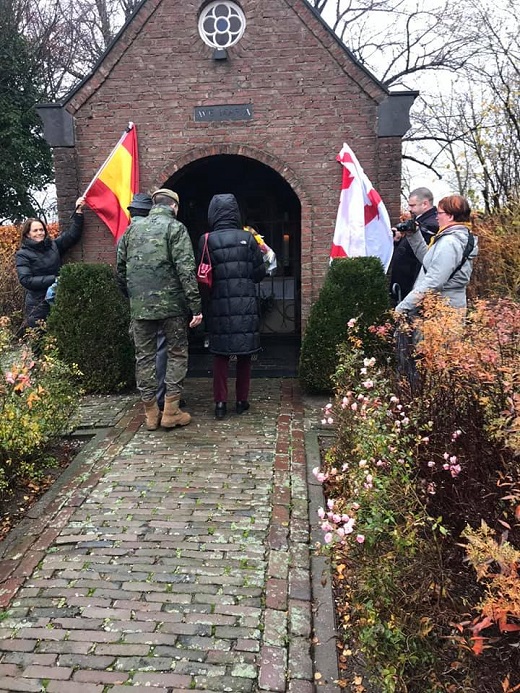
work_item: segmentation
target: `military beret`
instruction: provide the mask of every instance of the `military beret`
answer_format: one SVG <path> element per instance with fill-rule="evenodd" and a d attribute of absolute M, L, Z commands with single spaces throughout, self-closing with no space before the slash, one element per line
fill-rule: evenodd
<path fill-rule="evenodd" d="M 177 193 L 169 189 L 165 188 L 161 188 L 161 189 L 156 190 L 152 193 L 152 197 L 154 200 L 156 196 L 160 195 L 168 197 L 175 201 L 178 205 L 179 203 L 179 197 Z"/>

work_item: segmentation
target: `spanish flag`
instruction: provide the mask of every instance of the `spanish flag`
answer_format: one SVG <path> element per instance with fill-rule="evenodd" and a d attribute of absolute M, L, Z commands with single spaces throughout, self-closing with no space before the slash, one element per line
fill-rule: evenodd
<path fill-rule="evenodd" d="M 131 201 L 134 194 L 139 191 L 139 172 L 137 138 L 135 126 L 131 121 L 118 142 L 89 185 L 84 195 L 86 202 L 89 206 L 109 228 L 115 239 L 116 243 L 128 227 L 130 216 L 127 208 Z"/>

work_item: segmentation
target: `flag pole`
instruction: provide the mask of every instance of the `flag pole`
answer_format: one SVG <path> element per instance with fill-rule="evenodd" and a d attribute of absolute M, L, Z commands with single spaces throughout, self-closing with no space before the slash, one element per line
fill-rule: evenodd
<path fill-rule="evenodd" d="M 127 127 L 121 136 L 119 140 L 107 158 L 98 170 L 88 185 L 83 195 L 84 198 L 90 189 L 101 173 L 110 161 L 118 147 L 119 147 L 126 135 L 131 131 L 134 126 L 134 123 L 130 121 Z"/>

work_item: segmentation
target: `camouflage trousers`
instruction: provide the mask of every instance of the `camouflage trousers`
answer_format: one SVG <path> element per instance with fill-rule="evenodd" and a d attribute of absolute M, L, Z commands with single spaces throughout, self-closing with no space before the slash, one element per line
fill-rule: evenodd
<path fill-rule="evenodd" d="M 165 319 L 155 320 L 132 320 L 131 331 L 135 346 L 136 366 L 136 382 L 142 399 L 148 401 L 155 398 L 158 390 L 158 383 L 156 367 L 157 346 L 158 342 L 157 337 L 161 329 L 166 337 L 167 347 L 167 359 L 165 380 L 167 396 L 181 395 L 183 387 L 183 382 L 186 376 L 188 364 L 188 344 L 187 321 L 185 317 L 170 317 Z"/>

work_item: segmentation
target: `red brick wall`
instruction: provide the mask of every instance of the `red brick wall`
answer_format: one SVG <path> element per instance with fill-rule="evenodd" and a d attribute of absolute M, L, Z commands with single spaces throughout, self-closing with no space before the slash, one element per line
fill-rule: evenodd
<path fill-rule="evenodd" d="M 252 151 L 287 179 L 302 203 L 302 310 L 304 319 L 319 290 L 326 271 L 339 198 L 341 168 L 334 158 L 345 140 L 353 148 L 374 186 L 378 187 L 393 217 L 399 209 L 401 143 L 399 138 L 377 139 L 376 107 L 386 94 L 342 49 L 301 0 L 244 0 L 241 4 L 247 19 L 247 31 L 239 43 L 228 50 L 228 60 L 212 61 L 212 50 L 201 41 L 197 28 L 198 9 L 203 3 L 186 0 L 148 0 L 94 75 L 73 95 L 67 106 L 76 121 L 76 166 L 70 152 L 55 151 L 60 213 L 69 214 L 78 190 L 82 192 L 130 120 L 136 123 L 139 142 L 141 190 L 148 190 L 161 185 L 177 170 L 204 153 Z M 114 245 L 107 228 L 88 211 L 82 252 L 85 260 L 114 262 Z M 252 103 L 254 114 L 252 121 L 196 123 L 193 119 L 194 106 Z"/>

